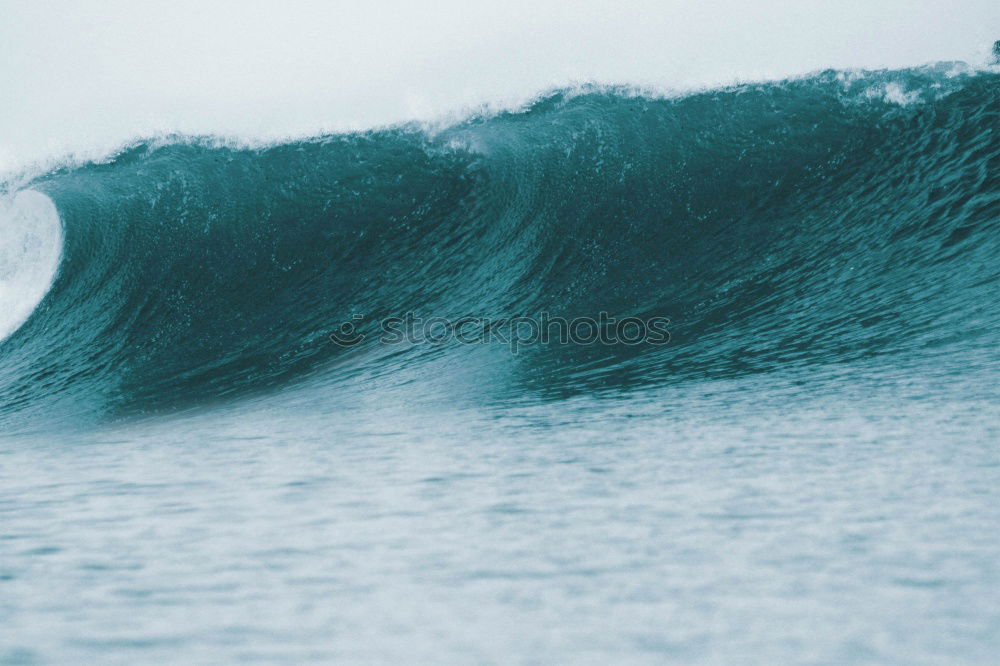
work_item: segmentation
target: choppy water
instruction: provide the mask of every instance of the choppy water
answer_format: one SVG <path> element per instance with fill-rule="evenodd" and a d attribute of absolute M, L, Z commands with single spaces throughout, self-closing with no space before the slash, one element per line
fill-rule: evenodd
<path fill-rule="evenodd" d="M 138 144 L 103 163 L 68 166 L 18 185 L 33 192 L 4 205 L 0 280 L 10 334 L 0 346 L 0 663 L 783 663 L 990 664 L 1000 649 L 1000 377 L 998 281 L 1000 274 L 999 75 L 943 65 L 899 72 L 837 73 L 665 99 L 605 88 L 550 95 L 517 112 L 487 115 L 435 130 L 398 128 L 256 148 L 188 138 Z M 503 344 L 380 344 L 374 322 L 411 311 L 424 316 L 666 316 L 671 320 L 669 345 L 527 345 L 514 355 Z M 356 314 L 366 340 L 346 349 L 328 337 Z"/>

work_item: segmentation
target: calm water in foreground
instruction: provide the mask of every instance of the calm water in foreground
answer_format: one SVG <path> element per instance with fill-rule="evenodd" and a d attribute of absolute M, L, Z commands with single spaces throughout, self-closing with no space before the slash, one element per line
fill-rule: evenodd
<path fill-rule="evenodd" d="M 460 398 L 413 400 L 411 388 L 373 393 L 308 387 L 233 407 L 88 431 L 3 440 L 0 453 L 0 663 L 530 663 L 989 664 L 1000 649 L 1000 463 L 995 375 L 854 367 L 799 377 L 760 377 L 686 384 L 635 397 L 581 398 L 501 409 L 465 405 Z"/>

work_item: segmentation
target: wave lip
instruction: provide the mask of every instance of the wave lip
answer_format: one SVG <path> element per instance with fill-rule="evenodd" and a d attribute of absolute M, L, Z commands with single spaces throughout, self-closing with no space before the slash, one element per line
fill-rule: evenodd
<path fill-rule="evenodd" d="M 23 325 L 51 288 L 61 260 L 63 241 L 62 225 L 55 206 L 50 198 L 36 191 L 24 190 L 5 201 L 0 199 L 0 341 L 5 340 Z"/>

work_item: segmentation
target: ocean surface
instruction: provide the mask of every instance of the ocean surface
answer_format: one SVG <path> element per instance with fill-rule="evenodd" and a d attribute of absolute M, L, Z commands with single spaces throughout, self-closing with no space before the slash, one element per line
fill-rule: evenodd
<path fill-rule="evenodd" d="M 837 71 L 670 96 L 624 87 L 587 86 L 550 92 L 519 108 L 487 111 L 433 126 L 415 124 L 256 145 L 215 137 L 169 136 L 134 142 L 107 158 L 7 177 L 0 197 L 0 664 L 416 663 L 420 664 L 996 664 L 1000 643 L 1000 72 L 943 63 L 898 71 Z M 599 317 L 669 320 L 669 342 L 574 342 L 422 335 L 388 342 L 380 333 L 394 316 L 472 323 L 479 334 L 520 319 Z"/>

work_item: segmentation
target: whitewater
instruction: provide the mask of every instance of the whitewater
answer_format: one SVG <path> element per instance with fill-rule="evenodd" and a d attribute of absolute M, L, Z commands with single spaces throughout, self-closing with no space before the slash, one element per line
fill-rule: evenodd
<path fill-rule="evenodd" d="M 1000 157 L 1000 69 L 948 61 L 912 67 L 820 70 L 799 76 L 673 91 L 630 85 L 580 84 L 426 120 L 274 136 L 156 133 L 70 154 L 44 147 L 5 171 L 0 187 L 0 664 L 157 663 L 990 664 L 1000 649 Z M 666 344 L 527 343 L 514 352 L 499 339 L 389 342 L 378 336 L 379 322 L 409 315 L 451 322 L 599 316 L 668 321 Z M 346 323 L 357 340 L 339 344 Z"/>

